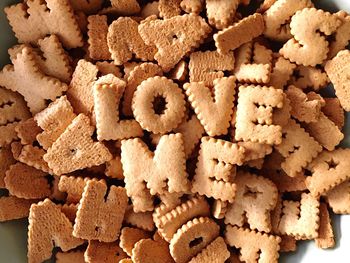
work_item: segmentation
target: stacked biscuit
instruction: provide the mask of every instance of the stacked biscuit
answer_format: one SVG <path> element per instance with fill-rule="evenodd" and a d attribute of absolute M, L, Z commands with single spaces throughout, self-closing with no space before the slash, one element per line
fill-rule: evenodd
<path fill-rule="evenodd" d="M 335 245 L 329 210 L 337 214 L 350 214 L 350 150 L 338 147 L 343 138 L 344 111 L 350 111 L 350 51 L 345 49 L 350 40 L 350 15 L 343 11 L 332 14 L 314 7 L 311 0 L 231 0 L 161 0 L 152 2 L 132 0 L 28 0 L 5 9 L 10 24 L 20 44 L 8 49 L 12 64 L 5 66 L 0 73 L 0 188 L 6 188 L 9 194 L 0 198 L 0 222 L 28 217 L 28 263 L 42 262 L 52 257 L 54 247 L 58 247 L 56 262 L 212 263 L 235 262 L 277 262 L 280 252 L 296 251 L 298 240 L 315 240 L 317 246 L 324 249 Z M 334 86 L 337 97 L 327 98 L 321 90 L 331 82 Z"/>

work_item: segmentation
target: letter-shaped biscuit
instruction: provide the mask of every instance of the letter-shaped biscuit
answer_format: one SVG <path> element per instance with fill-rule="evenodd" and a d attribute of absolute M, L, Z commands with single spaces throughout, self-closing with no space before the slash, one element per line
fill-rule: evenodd
<path fill-rule="evenodd" d="M 298 240 L 313 239 L 318 236 L 319 220 L 319 210 L 320 202 L 309 194 L 303 193 L 301 196 L 301 201 L 283 201 L 282 216 L 279 223 L 278 230 L 281 234 L 285 235 L 289 235 L 294 237 Z"/>
<path fill-rule="evenodd" d="M 108 195 L 106 197 L 107 186 L 104 181 L 91 180 L 86 183 L 82 197 L 79 204 L 74 226 L 73 235 L 84 239 L 93 240 L 97 240 L 105 242 L 111 242 L 117 240 L 118 238 L 128 200 L 126 193 L 125 188 L 113 186 L 110 187 Z"/>
<path fill-rule="evenodd" d="M 183 142 L 183 136 L 180 134 L 171 134 L 169 135 L 163 135 L 160 140 L 154 153 L 150 151 L 143 141 L 139 139 L 130 139 L 122 141 L 121 152 L 121 159 L 123 167 L 125 179 L 125 185 L 128 195 L 132 200 L 135 212 L 153 211 L 153 201 L 151 195 L 162 194 L 167 191 L 171 193 L 189 191 L 189 185 L 185 165 L 185 156 Z"/>
<path fill-rule="evenodd" d="M 251 230 L 228 225 L 226 228 L 225 237 L 226 242 L 229 246 L 237 248 L 240 250 L 239 260 L 246 262 L 273 263 L 278 263 L 279 254 L 278 252 L 280 248 L 279 243 L 281 242 L 281 238 L 277 236 L 269 235 Z"/>
<path fill-rule="evenodd" d="M 177 127 L 183 119 L 185 112 L 185 103 L 184 96 L 181 89 L 179 88 L 177 84 L 165 77 L 156 76 L 149 78 L 141 83 L 134 94 L 132 105 L 133 111 L 135 118 L 140 124 L 143 129 L 155 133 L 166 133 Z M 154 103 L 156 98 L 160 98 L 161 96 L 165 101 L 164 111 L 158 114 L 155 109 Z"/>
<path fill-rule="evenodd" d="M 83 39 L 73 10 L 68 0 L 46 0 L 44 3 L 39 0 L 29 0 L 24 3 L 21 3 L 5 8 L 5 12 L 12 28 L 16 36 L 20 43 L 31 43 L 35 44 L 37 40 L 44 37 L 49 34 L 56 34 L 65 47 L 72 48 L 83 46 Z"/>
<path fill-rule="evenodd" d="M 329 49 L 329 44 L 325 38 L 318 31 L 328 36 L 335 32 L 341 24 L 341 20 L 338 19 L 336 15 L 331 14 L 322 10 L 318 10 L 314 8 L 306 8 L 300 11 L 299 11 L 292 17 L 291 26 L 291 32 L 294 37 L 284 44 L 280 52 L 284 57 L 297 64 L 307 66 L 315 66 L 322 63 L 327 57 Z M 299 29 L 303 27 L 303 31 Z"/>
<path fill-rule="evenodd" d="M 206 86 L 204 82 L 194 82 L 185 84 L 184 87 L 189 100 L 199 120 L 208 134 L 209 136 L 214 136 L 226 134 L 230 125 L 231 117 L 233 112 L 235 89 L 236 85 L 234 76 L 216 79 L 214 82 L 214 96 L 212 96 L 212 89 Z"/>
<path fill-rule="evenodd" d="M 65 91 L 69 88 L 67 85 L 54 78 L 45 75 L 39 70 L 38 65 L 30 48 L 24 47 L 14 60 L 12 60 L 13 64 L 5 66 L 0 73 L 0 85 L 6 88 L 19 93 L 24 97 L 30 110 L 33 114 L 37 113 L 46 107 L 46 101 L 49 100 L 53 101 Z"/>
<path fill-rule="evenodd" d="M 113 60 L 116 65 L 121 65 L 131 59 L 133 54 L 135 54 L 135 56 L 143 61 L 149 61 L 153 59 L 156 49 L 154 46 L 150 46 L 145 44 L 138 31 L 138 23 L 130 17 L 121 17 L 116 20 L 112 22 L 108 29 L 107 40 L 108 45 L 110 53 Z"/>
<path fill-rule="evenodd" d="M 106 140 L 119 140 L 128 138 L 133 137 L 138 137 L 143 135 L 143 132 L 139 124 L 134 120 L 119 120 L 119 105 L 124 92 L 125 85 L 123 82 L 119 85 L 115 84 L 101 84 L 103 85 L 95 84 L 93 87 L 96 121 L 97 133 L 97 137 L 99 141 Z"/>
<path fill-rule="evenodd" d="M 62 211 L 61 213 L 61 208 L 48 199 L 32 205 L 30 209 L 28 232 L 28 262 L 32 263 L 44 261 L 51 258 L 52 252 L 54 245 L 60 247 L 64 252 L 74 248 L 84 243 L 84 240 L 77 238 L 72 235 L 73 228 L 72 224 Z"/>
<path fill-rule="evenodd" d="M 192 192 L 211 197 L 225 201 L 233 202 L 236 190 L 236 185 L 231 180 L 231 173 L 235 164 L 242 164 L 244 156 L 244 148 L 233 143 L 208 137 L 202 137 L 201 148 L 198 159 L 196 171 L 192 185 Z"/>
<path fill-rule="evenodd" d="M 237 110 L 235 139 L 237 140 L 250 141 L 269 144 L 280 144 L 282 140 L 282 127 L 279 125 L 274 125 L 273 120 L 273 108 L 282 108 L 283 104 L 283 91 L 271 87 L 251 86 L 241 86 L 239 89 L 239 94 Z"/>
<path fill-rule="evenodd" d="M 271 223 L 270 214 L 272 209 L 274 209 L 277 201 L 278 191 L 275 185 L 268 179 L 247 173 L 238 173 L 234 181 L 236 185 L 236 193 L 234 202 L 229 205 L 225 217 L 225 223 L 242 227 L 244 223 L 245 215 L 251 230 L 256 229 L 261 232 L 269 233 L 271 230 Z"/>

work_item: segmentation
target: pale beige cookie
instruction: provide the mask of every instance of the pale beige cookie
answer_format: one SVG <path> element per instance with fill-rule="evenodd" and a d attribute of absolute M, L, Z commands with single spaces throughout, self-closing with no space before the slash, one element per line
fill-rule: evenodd
<path fill-rule="evenodd" d="M 294 70 L 294 74 L 291 78 L 289 82 L 289 84 L 293 85 L 301 89 L 306 89 L 310 88 L 316 91 L 317 91 L 324 87 L 328 84 L 329 80 L 327 74 L 323 71 L 321 69 L 309 66 L 298 65 Z"/>
<path fill-rule="evenodd" d="M 235 69 L 233 72 L 239 82 L 248 83 L 269 83 L 271 75 L 272 57 L 272 51 L 257 43 L 254 44 L 251 42 L 244 44 L 237 49 L 235 53 L 236 56 Z"/>
<path fill-rule="evenodd" d="M 131 59 L 133 54 L 135 54 L 135 57 L 144 61 L 148 61 L 153 60 L 156 50 L 155 46 L 149 44 L 147 45 L 141 37 L 138 31 L 138 27 L 139 25 L 136 21 L 129 17 L 121 17 L 116 20 L 112 22 L 108 29 L 107 40 L 109 51 L 113 60 L 116 65 L 121 65 Z"/>
<path fill-rule="evenodd" d="M 17 134 L 15 130 L 16 126 L 17 126 L 18 122 L 13 122 L 15 123 L 9 123 L 0 127 L 0 135 L 1 133 L 0 140 L 0 146 L 2 147 L 9 144 L 10 143 L 14 140 L 18 139 Z"/>
<path fill-rule="evenodd" d="M 42 39 L 38 40 L 38 46 L 40 50 L 34 49 L 32 51 L 34 57 L 37 64 L 39 68 L 44 74 L 58 79 L 62 81 L 67 83 L 70 81 L 72 73 L 72 68 L 70 64 L 70 58 L 64 49 L 61 43 L 56 35 L 51 35 Z M 16 56 L 21 53 L 23 48 L 28 47 L 30 48 L 30 45 L 25 44 L 14 46 L 8 50 L 11 60 L 16 59 Z"/>
<path fill-rule="evenodd" d="M 135 263 L 174 263 L 174 261 L 169 252 L 169 247 L 168 243 L 162 240 L 156 239 L 154 237 L 154 240 L 150 239 L 143 239 L 137 242 L 134 247 L 132 251 L 132 262 Z"/>
<path fill-rule="evenodd" d="M 350 149 L 343 149 L 339 148 L 331 152 L 325 150 L 321 153 L 309 164 L 308 169 L 311 170 L 311 175 L 306 178 L 306 185 L 310 192 L 313 196 L 318 197 L 321 195 L 325 195 L 328 191 L 332 189 L 338 185 L 350 179 L 350 175 L 347 171 L 350 169 L 350 165 L 348 161 L 350 157 Z"/>
<path fill-rule="evenodd" d="M 111 7 L 112 11 L 114 14 L 123 15 L 130 15 L 135 14 L 140 12 L 140 8 L 139 4 L 137 0 L 111 0 Z"/>
<path fill-rule="evenodd" d="M 343 50 L 338 53 L 334 58 L 326 63 L 325 70 L 333 85 L 337 96 L 341 104 L 345 111 L 350 111 L 350 97 L 348 91 L 348 87 L 350 82 L 349 77 L 350 79 L 350 50 Z"/>
<path fill-rule="evenodd" d="M 170 252 L 176 263 L 183 263 L 187 262 L 213 241 L 219 236 L 219 226 L 211 219 L 207 217 L 200 217 L 189 221 L 180 228 L 179 228 L 170 242 Z"/>
<path fill-rule="evenodd" d="M 106 197 L 107 186 L 104 181 L 91 180 L 86 183 L 82 197 L 79 203 L 73 233 L 74 236 L 90 240 L 97 240 L 105 242 L 110 242 L 115 241 L 118 237 L 128 200 L 125 189 L 121 187 L 111 186 Z"/>
<path fill-rule="evenodd" d="M 55 255 L 56 261 L 54 262 L 59 263 L 85 263 L 84 256 L 84 252 L 82 251 L 70 251 L 68 252 L 57 252 L 57 254 Z"/>
<path fill-rule="evenodd" d="M 229 26 L 229 25 L 233 24 L 234 20 L 234 18 L 237 8 L 241 1 L 242 0 L 233 0 L 229 1 L 223 0 L 207 0 L 205 1 L 206 5 L 206 9 L 207 13 L 208 21 L 210 25 L 215 27 L 218 29 L 223 29 Z"/>
<path fill-rule="evenodd" d="M 183 10 L 188 13 L 192 13 L 199 14 L 202 10 L 204 6 L 204 0 L 182 0 L 180 4 L 180 5 L 182 9 Z"/>
<path fill-rule="evenodd" d="M 109 51 L 109 48 L 107 44 L 107 37 L 108 29 L 107 16 L 103 15 L 92 15 L 88 17 L 88 27 L 87 25 L 88 30 L 87 35 L 88 33 L 89 54 L 90 58 L 94 60 L 111 60 L 111 55 Z"/>
<path fill-rule="evenodd" d="M 174 129 L 174 133 L 175 132 L 183 134 L 184 138 L 184 149 L 186 158 L 189 158 L 200 141 L 200 140 L 205 132 L 204 128 L 198 119 L 195 115 L 193 115 L 187 120 L 182 122 L 178 127 Z"/>
<path fill-rule="evenodd" d="M 274 111 L 273 113 L 274 108 L 282 108 L 283 104 L 283 94 L 282 90 L 276 89 L 269 87 L 254 86 L 239 86 L 239 93 L 237 110 L 235 138 L 236 140 L 240 140 L 271 144 L 280 144 L 282 140 L 282 126 L 274 124 L 273 119 Z"/>
<path fill-rule="evenodd" d="M 165 19 L 168 19 L 172 17 L 177 16 L 181 14 L 181 11 L 180 4 L 182 0 L 159 0 L 158 8 L 159 12 L 159 16 Z"/>
<path fill-rule="evenodd" d="M 316 141 L 297 123 L 294 120 L 290 119 L 287 125 L 283 129 L 283 135 L 284 139 L 280 145 L 275 146 L 275 148 L 285 159 L 281 166 L 288 176 L 295 177 L 299 173 L 316 157 L 318 153 L 322 151 L 322 146 Z"/>
<path fill-rule="evenodd" d="M 230 52 L 226 54 L 221 54 L 216 51 L 207 51 L 203 52 L 200 51 L 191 53 L 190 57 L 189 68 L 189 72 L 190 82 L 203 82 L 207 86 L 212 86 L 215 79 L 224 77 L 224 72 L 231 71 L 234 69 L 234 64 L 235 60 L 233 52 Z"/>
<path fill-rule="evenodd" d="M 318 236 L 315 240 L 316 246 L 323 249 L 331 248 L 335 246 L 335 237 L 333 231 L 333 229 L 330 216 L 328 210 L 327 204 L 323 203 L 320 203 L 320 208 L 319 206 L 320 212 L 320 220 L 318 232 Z"/>
<path fill-rule="evenodd" d="M 87 14 L 89 14 L 97 12 L 101 7 L 104 1 L 102 0 L 70 0 L 70 3 L 72 7 L 75 11 L 82 11 Z"/>
<path fill-rule="evenodd" d="M 107 162 L 106 163 L 105 175 L 111 178 L 120 179 L 118 180 L 123 180 L 124 178 L 122 166 L 121 159 L 120 155 L 116 155 L 118 156 L 113 157 L 113 159 Z"/>
<path fill-rule="evenodd" d="M 328 59 L 331 59 L 335 57 L 338 52 L 346 48 L 350 41 L 350 15 L 344 11 L 342 10 L 337 13 L 336 14 L 338 18 L 342 21 L 342 25 L 339 27 L 335 33 L 335 39 L 332 41 L 330 41 L 329 48 Z"/>
<path fill-rule="evenodd" d="M 188 66 L 186 61 L 185 60 L 181 60 L 170 72 L 170 78 L 174 80 L 177 80 L 182 82 L 186 80 L 188 75 Z"/>
<path fill-rule="evenodd" d="M 132 248 L 133 250 L 135 244 L 142 239 L 147 239 L 151 237 L 150 233 L 140 229 L 136 228 L 124 227 L 121 231 L 120 237 L 120 241 L 119 245 L 128 256 L 132 256 Z"/>
<path fill-rule="evenodd" d="M 15 129 L 18 137 L 20 140 L 22 145 L 31 144 L 32 144 L 36 141 L 36 137 L 42 130 L 37 124 L 37 122 L 33 119 L 35 118 L 29 118 L 28 120 L 22 121 L 17 125 Z"/>
<path fill-rule="evenodd" d="M 0 87 L 0 123 L 1 127 L 6 127 L 7 124 L 16 124 L 17 127 L 17 121 L 23 121 L 29 119 L 31 115 L 22 96 L 17 93 L 4 88 Z M 10 143 L 11 141 L 7 142 Z"/>
<path fill-rule="evenodd" d="M 183 142 L 183 135 L 177 134 L 163 135 L 153 154 L 141 139 L 130 139 L 122 141 L 121 152 L 121 159 L 123 166 L 125 180 L 125 185 L 128 195 L 132 200 L 134 211 L 137 212 L 153 211 L 153 200 L 152 195 L 165 193 L 167 191 L 171 193 L 188 191 L 190 186 L 185 167 L 185 156 Z M 137 151 L 137 155 L 133 154 Z"/>
<path fill-rule="evenodd" d="M 218 219 L 222 219 L 224 218 L 228 208 L 228 202 L 226 202 L 219 200 L 214 200 L 214 201 L 211 208 L 211 213 L 214 218 Z"/>
<path fill-rule="evenodd" d="M 60 205 L 61 212 L 62 211 L 69 220 L 73 223 L 74 223 L 76 217 L 76 213 L 78 208 L 78 205 L 76 204 L 68 204 L 64 203 L 66 204 Z"/>
<path fill-rule="evenodd" d="M 37 202 L 37 200 L 28 199 L 30 200 L 22 199 L 18 198 L 14 196 L 4 196 L 0 197 L 0 222 L 6 222 L 4 221 L 14 220 L 22 218 L 28 217 L 30 208 L 33 203 Z"/>
<path fill-rule="evenodd" d="M 290 24 L 291 28 L 291 32 L 294 38 L 288 40 L 280 50 L 280 54 L 291 61 L 299 65 L 310 66 L 314 66 L 323 62 L 327 57 L 329 44 L 325 37 L 334 33 L 341 24 L 341 20 L 338 19 L 337 16 L 319 9 L 311 8 L 306 8 L 297 12 L 292 18 Z M 303 27 L 303 31 L 299 29 Z"/>
<path fill-rule="evenodd" d="M 83 113 L 86 115 L 91 115 L 93 110 L 94 105 L 93 96 L 93 91 L 92 87 L 94 82 L 97 78 L 98 72 L 98 68 L 93 64 L 81 58 L 78 62 L 73 74 L 67 94 L 67 98 L 74 108 L 74 112 L 79 113 Z"/>
<path fill-rule="evenodd" d="M 129 77 L 132 70 L 137 66 L 141 65 L 143 63 L 141 62 L 137 62 L 133 61 L 131 62 L 125 62 L 123 65 L 124 76 L 124 80 L 126 80 L 126 82 Z"/>
<path fill-rule="evenodd" d="M 322 104 L 324 104 L 323 98 L 319 95 L 313 92 L 305 93 L 300 89 L 292 85 L 286 90 L 286 94 L 288 98 L 291 102 L 292 109 L 291 107 L 291 115 L 296 119 L 301 122 L 309 123 L 312 122 L 317 122 L 319 117 L 320 117 Z M 317 95 L 315 99 L 311 96 Z"/>
<path fill-rule="evenodd" d="M 150 16 L 154 16 L 159 17 L 159 1 L 152 1 L 154 2 L 149 2 L 144 5 L 141 10 L 140 16 L 145 19 Z"/>
<path fill-rule="evenodd" d="M 279 109 L 275 109 L 273 116 L 273 123 L 275 123 L 275 125 L 279 125 L 283 128 L 284 126 L 288 124 L 289 121 L 291 116 L 290 111 L 291 113 L 291 102 L 288 98 L 286 94 L 286 93 L 283 92 L 283 107 Z"/>
<path fill-rule="evenodd" d="M 66 199 L 66 195 L 65 193 L 60 191 L 58 186 L 59 184 L 59 176 L 55 175 L 53 175 L 53 178 L 51 182 L 51 195 L 48 197 L 52 200 L 59 201 L 65 201 Z"/>
<path fill-rule="evenodd" d="M 119 105 L 124 92 L 125 82 L 121 81 L 118 85 L 113 84 L 107 85 L 108 84 L 100 85 L 96 84 L 93 86 L 94 102 L 95 106 L 94 107 L 96 118 L 97 138 L 99 141 L 106 140 L 118 140 L 125 139 L 133 137 L 139 137 L 143 135 L 142 129 L 138 123 L 134 120 L 120 120 Z"/>
<path fill-rule="evenodd" d="M 140 84 L 134 94 L 132 102 L 132 107 L 135 118 L 142 128 L 150 132 L 163 134 L 169 132 L 178 126 L 182 120 L 185 114 L 185 100 L 181 90 L 176 83 L 171 80 L 164 77 L 155 76 L 147 79 Z M 154 101 L 157 98 L 162 98 L 165 102 L 164 109 L 162 112 L 158 112 L 155 108 Z"/>
<path fill-rule="evenodd" d="M 44 4 L 38 0 L 32 0 L 10 6 L 5 8 L 5 12 L 13 31 L 20 43 L 31 43 L 35 44 L 37 40 L 44 37 L 49 34 L 56 34 L 65 47 L 70 49 L 71 48 L 81 47 L 83 43 L 82 35 L 79 28 L 72 8 L 69 0 L 46 0 Z"/>
<path fill-rule="evenodd" d="M 327 117 L 329 119 L 333 122 L 334 122 L 337 127 L 341 130 L 343 129 L 345 122 L 345 114 L 343 109 L 338 98 L 324 98 L 325 102 L 325 105 L 321 108 L 322 111 Z"/>
<path fill-rule="evenodd" d="M 331 190 L 327 193 L 327 200 L 329 205 L 332 209 L 334 213 L 339 214 L 350 214 L 350 181 L 347 181 L 337 186 Z"/>
<path fill-rule="evenodd" d="M 24 164 L 20 163 L 15 164 L 10 166 L 10 168 L 6 171 L 6 175 L 4 179 L 5 185 L 10 194 L 19 198 L 28 199 L 42 199 L 46 197 L 50 196 L 51 192 L 50 185 L 47 177 L 46 179 L 47 174 L 41 171 Z"/>
<path fill-rule="evenodd" d="M 211 31 L 211 29 L 204 19 L 197 15 L 191 14 L 187 15 L 177 16 L 165 20 L 153 19 L 145 19 L 139 26 L 139 32 L 143 40 L 149 45 L 154 45 L 157 47 L 157 51 L 154 57 L 166 73 L 175 66 L 183 57 L 186 54 L 194 48 L 199 46 Z"/>
<path fill-rule="evenodd" d="M 314 239 L 314 238 L 318 237 L 319 219 L 319 201 L 310 194 L 303 193 L 301 196 L 301 201 L 283 201 L 282 216 L 279 223 L 278 230 L 281 234 L 286 234 L 294 237 L 295 239 L 300 240 Z"/>
<path fill-rule="evenodd" d="M 181 198 L 183 197 L 185 193 L 189 194 L 190 193 L 185 191 L 183 192 L 175 192 L 171 193 L 169 192 L 165 192 L 162 194 L 158 194 L 157 196 L 161 202 L 161 204 L 163 204 L 169 207 L 174 207 L 178 205 L 182 202 Z"/>
<path fill-rule="evenodd" d="M 124 222 L 131 225 L 144 230 L 147 231 L 153 231 L 155 227 L 153 220 L 152 213 L 153 212 L 134 212 L 133 208 L 130 204 L 125 211 Z"/>
<path fill-rule="evenodd" d="M 222 237 L 218 237 L 213 241 L 198 254 L 189 261 L 189 263 L 220 263 L 224 262 L 230 257 L 230 253 L 224 240 Z"/>
<path fill-rule="evenodd" d="M 279 244 L 281 241 L 280 237 L 250 230 L 249 229 L 239 228 L 236 226 L 227 226 L 225 233 L 225 240 L 228 245 L 236 248 L 240 250 L 240 254 L 239 259 L 244 262 L 276 263 L 278 262 L 279 254 L 278 252 L 280 248 Z"/>
<path fill-rule="evenodd" d="M 65 91 L 68 89 L 67 85 L 54 78 L 46 76 L 39 70 L 38 65 L 30 48 L 24 47 L 14 60 L 12 60 L 13 64 L 5 66 L 0 73 L 0 85 L 6 88 L 19 93 L 24 97 L 31 112 L 34 114 L 38 112 L 46 107 L 46 101 L 50 100 L 53 101 Z"/>
<path fill-rule="evenodd" d="M 51 258 L 53 247 L 60 247 L 63 252 L 65 252 L 78 246 L 84 243 L 83 240 L 73 237 L 72 232 L 73 228 L 72 224 L 66 216 L 61 212 L 60 207 L 56 205 L 48 199 L 31 206 L 29 215 L 28 238 L 28 262 L 42 262 Z"/>
<path fill-rule="evenodd" d="M 257 175 L 240 172 L 236 176 L 234 181 L 236 185 L 236 195 L 233 203 L 228 205 L 227 211 L 225 215 L 225 224 L 236 225 L 243 228 L 244 223 L 248 223 L 252 230 L 256 229 L 261 232 L 269 233 L 271 230 L 271 224 L 270 213 L 274 208 L 276 204 L 278 195 L 278 189 L 271 181 L 265 178 L 256 176 Z"/>
<path fill-rule="evenodd" d="M 156 208 L 153 214 L 153 219 L 158 230 L 161 235 L 166 241 L 170 242 L 177 230 L 184 224 L 190 220 L 194 218 L 202 216 L 203 217 L 210 215 L 210 210 L 209 205 L 206 200 L 202 197 L 193 197 L 188 200 L 184 202 L 173 208 L 173 207 L 162 204 Z"/>
<path fill-rule="evenodd" d="M 269 83 L 266 85 L 279 89 L 283 89 L 286 84 L 287 84 L 293 73 L 296 66 L 295 64 L 286 59 L 281 56 L 279 56 L 274 62 L 274 64 L 271 72 L 270 79 Z"/>
<path fill-rule="evenodd" d="M 312 122 L 305 125 L 305 129 L 309 134 L 325 148 L 330 151 L 334 150 L 337 145 L 343 140 L 344 136 L 344 135 L 338 127 L 321 112 L 320 114 L 317 122 Z"/>
<path fill-rule="evenodd" d="M 66 202 L 66 203 L 70 204 L 71 203 L 78 204 L 82 196 L 86 183 L 91 179 L 87 177 L 86 178 L 70 176 L 63 175 L 59 177 L 58 189 L 62 192 L 67 193 Z"/>
<path fill-rule="evenodd" d="M 89 243 L 84 255 L 85 262 L 90 263 L 111 263 L 120 262 L 121 259 L 127 258 L 127 254 L 124 253 L 124 252 L 119 245 L 118 242 L 109 242 L 107 243 L 101 242 L 94 240 L 89 240 Z"/>
<path fill-rule="evenodd" d="M 36 146 L 28 145 L 22 145 L 18 142 L 13 142 L 11 145 L 12 152 L 15 159 L 27 165 L 35 168 L 44 172 L 52 174 L 52 170 L 49 168 L 47 163 L 43 158 L 43 157 L 46 153 L 46 151 Z"/>
<path fill-rule="evenodd" d="M 271 5 L 264 14 L 265 27 L 264 36 L 265 36 L 273 40 L 280 41 L 286 41 L 293 37 L 290 31 L 290 21 L 294 14 L 298 11 L 308 7 L 312 7 L 313 3 L 309 0 L 266 0 L 269 2 L 273 2 Z"/>
<path fill-rule="evenodd" d="M 235 90 L 235 78 L 232 76 L 217 79 L 213 81 L 214 86 L 213 90 L 206 86 L 204 82 L 196 82 L 188 83 L 183 86 L 186 92 L 188 99 L 198 118 L 208 135 L 213 136 L 222 135 L 226 134 L 230 125 L 231 116 L 233 112 Z M 217 117 L 212 118 L 213 114 Z"/>
<path fill-rule="evenodd" d="M 264 20 L 262 15 L 258 13 L 247 17 L 215 34 L 214 35 L 215 45 L 217 48 L 219 53 L 227 53 L 231 50 L 234 50 L 243 44 L 249 42 L 263 33 L 265 27 L 264 24 Z"/>
<path fill-rule="evenodd" d="M 99 72 L 103 75 L 113 74 L 115 76 L 119 78 L 122 78 L 122 74 L 120 68 L 113 63 L 114 62 L 104 61 L 97 61 L 96 63 L 96 67 L 97 67 Z"/>
<path fill-rule="evenodd" d="M 0 188 L 5 188 L 5 184 L 4 180 L 6 171 L 10 168 L 10 166 L 16 163 L 16 161 L 13 157 L 10 145 L 6 145 L 6 146 L 0 148 Z"/>
<path fill-rule="evenodd" d="M 94 128 L 90 125 L 88 117 L 80 113 L 53 144 L 44 156 L 44 159 L 55 174 L 59 175 L 77 170 L 102 164 L 112 159 L 112 155 L 102 143 L 93 141 L 91 137 L 93 133 Z"/>
<path fill-rule="evenodd" d="M 162 70 L 161 70 L 160 66 L 157 65 L 152 63 L 143 63 L 139 65 L 137 65 L 131 70 L 126 79 L 127 81 L 124 94 L 123 97 L 122 110 L 123 114 L 127 115 L 128 116 L 133 116 L 132 107 L 132 102 L 133 96 L 138 86 L 145 80 L 146 80 L 151 77 L 158 76 L 162 76 L 163 74 Z"/>
<path fill-rule="evenodd" d="M 245 142 L 237 142 L 237 144 L 245 149 L 244 158 L 244 162 L 247 162 L 255 160 L 262 159 L 267 155 L 271 154 L 271 153 L 273 149 L 271 145 L 258 143 L 256 142 L 247 141 Z"/>
<path fill-rule="evenodd" d="M 233 202 L 236 190 L 236 186 L 232 181 L 232 170 L 236 164 L 242 165 L 245 151 L 243 147 L 237 145 L 237 144 L 222 140 L 208 137 L 203 137 L 201 141 L 201 146 L 198 158 L 197 166 L 192 183 L 192 193 L 196 193 L 224 201 Z"/>
<path fill-rule="evenodd" d="M 31 117 L 30 113 L 22 96 L 17 93 L 11 91 L 4 88 L 0 87 L 0 145 L 2 147 L 10 143 L 17 138 L 17 133 L 15 130 L 20 121 L 23 121 Z"/>
<path fill-rule="evenodd" d="M 293 177 L 288 176 L 281 167 L 281 165 L 284 161 L 284 157 L 276 151 L 275 151 L 267 157 L 262 168 L 262 175 L 267 178 L 271 180 L 276 186 L 281 193 L 288 192 L 303 191 L 307 189 L 305 181 L 306 177 L 303 171 L 299 172 Z"/>
<path fill-rule="evenodd" d="M 76 116 L 73 111 L 73 109 L 66 96 L 63 96 L 58 99 L 50 104 L 47 108 L 37 114 L 36 114 L 34 118 L 38 125 L 43 131 L 36 136 L 36 138 L 40 144 L 44 149 L 49 149 L 52 145 L 65 130 L 68 126 L 73 120 Z"/>

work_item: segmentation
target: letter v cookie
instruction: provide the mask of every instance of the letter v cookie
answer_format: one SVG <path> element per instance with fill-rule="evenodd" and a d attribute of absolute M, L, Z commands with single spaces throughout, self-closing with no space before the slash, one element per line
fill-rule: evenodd
<path fill-rule="evenodd" d="M 214 82 L 214 99 L 209 88 L 202 82 L 194 82 L 185 84 L 184 87 L 189 100 L 197 116 L 208 135 L 213 136 L 222 135 L 227 133 L 233 111 L 235 90 L 235 77 L 231 76 L 217 79 Z"/>

